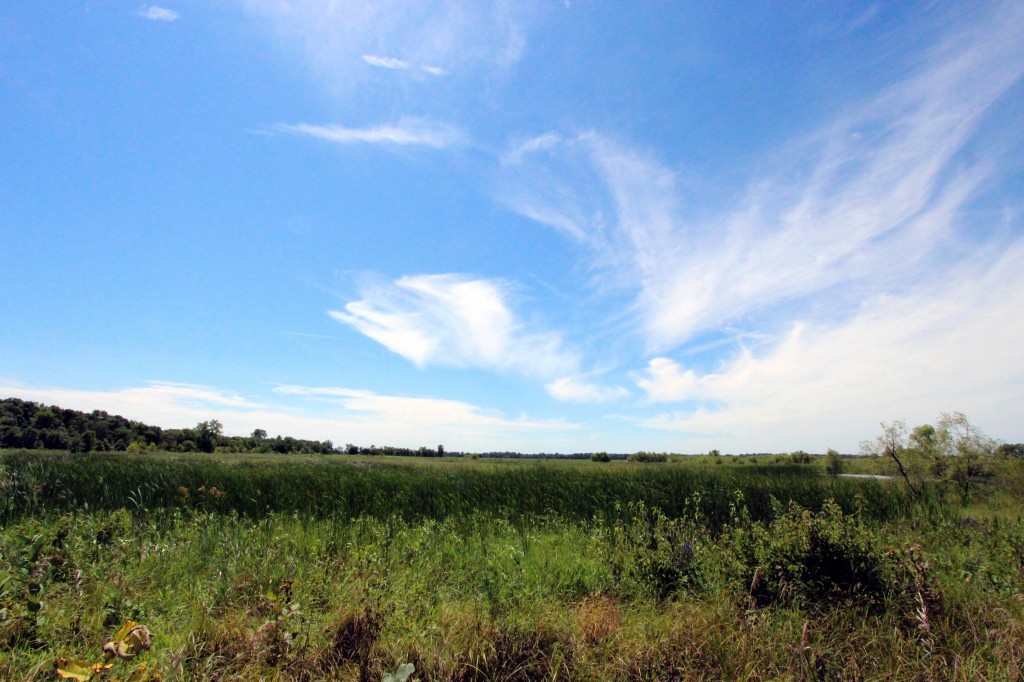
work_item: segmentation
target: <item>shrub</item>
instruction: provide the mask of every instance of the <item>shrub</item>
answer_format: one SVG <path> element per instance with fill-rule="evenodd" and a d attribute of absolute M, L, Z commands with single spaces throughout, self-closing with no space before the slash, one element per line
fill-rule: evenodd
<path fill-rule="evenodd" d="M 811 456 L 807 453 L 801 450 L 791 453 L 790 458 L 791 462 L 798 464 L 811 464 Z"/>
<path fill-rule="evenodd" d="M 780 603 L 794 603 L 800 606 L 811 607 L 849 600 L 863 601 L 869 603 L 880 601 L 888 591 L 883 554 L 877 549 L 868 529 L 856 518 L 844 515 L 840 507 L 830 499 L 817 514 L 793 504 L 770 525 L 757 524 L 733 532 L 732 539 L 750 578 L 749 605 L 753 608 Z"/>
<path fill-rule="evenodd" d="M 831 476 L 837 476 L 842 472 L 843 464 L 837 451 L 833 449 L 828 449 L 826 456 L 826 473 Z"/>
<path fill-rule="evenodd" d="M 601 452 L 597 453 L 592 453 L 590 457 L 591 461 L 598 462 L 610 462 L 610 457 L 607 452 Z"/>
<path fill-rule="evenodd" d="M 629 456 L 628 461 L 632 462 L 649 463 L 663 463 L 667 461 L 667 456 L 663 453 L 657 453 L 640 451 Z"/>
<path fill-rule="evenodd" d="M 694 589 L 699 585 L 698 564 L 694 557 L 694 545 L 696 530 L 683 518 L 670 519 L 660 509 L 648 507 L 641 502 L 627 505 L 623 519 L 609 527 L 606 545 L 610 554 L 609 559 L 613 574 L 621 581 L 634 584 L 642 591 L 648 592 L 660 601 L 666 599 L 678 590 L 688 588 Z"/>

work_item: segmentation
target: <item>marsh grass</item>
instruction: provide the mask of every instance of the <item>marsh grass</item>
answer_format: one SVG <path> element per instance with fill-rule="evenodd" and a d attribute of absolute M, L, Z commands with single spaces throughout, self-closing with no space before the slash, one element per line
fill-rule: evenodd
<path fill-rule="evenodd" d="M 9 505 L 0 528 L 0 680 L 50 680 L 56 656 L 92 657 L 125 619 L 147 624 L 154 646 L 141 656 L 170 680 L 377 680 L 407 661 L 416 665 L 412 680 L 535 680 L 902 679 L 1013 680 L 1024 674 L 1024 525 L 1012 507 L 965 521 L 959 508 L 912 507 L 895 486 L 874 481 L 832 481 L 788 467 L 715 467 L 554 462 L 478 465 L 351 464 L 329 460 L 296 462 L 103 456 L 92 460 L 59 455 L 4 455 L 4 482 L 22 507 Z M 30 629 L 29 596 L 42 604 Z M 309 489 L 324 497 L 310 503 Z"/>
<path fill-rule="evenodd" d="M 471 462 L 421 463 L 390 463 L 332 458 L 295 460 L 114 453 L 69 454 L 9 451 L 0 455 L 0 486 L 5 494 L 0 511 L 0 519 L 64 510 L 154 509 L 193 508 L 235 513 L 254 518 L 281 511 L 295 512 L 311 518 L 372 516 L 379 519 L 397 515 L 407 520 L 456 517 L 483 512 L 505 517 L 529 519 L 553 515 L 580 520 L 617 515 L 616 506 L 635 501 L 675 518 L 687 512 L 694 493 L 700 493 L 699 515 L 705 525 L 718 529 L 728 521 L 731 501 L 738 490 L 750 515 L 757 520 L 771 518 L 773 499 L 817 510 L 827 500 L 833 500 L 846 512 L 856 512 L 877 519 L 897 519 L 910 513 L 914 506 L 900 486 L 855 479 L 823 479 L 815 468 L 756 464 L 726 469 L 677 464 L 601 466 L 590 462 L 531 461 L 500 465 Z"/>

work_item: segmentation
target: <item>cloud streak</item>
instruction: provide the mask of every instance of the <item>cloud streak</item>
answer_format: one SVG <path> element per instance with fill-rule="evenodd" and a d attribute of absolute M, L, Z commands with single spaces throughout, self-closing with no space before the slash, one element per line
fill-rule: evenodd
<path fill-rule="evenodd" d="M 382 125 L 366 128 L 353 128 L 336 125 L 292 124 L 281 123 L 274 126 L 274 130 L 291 134 L 306 136 L 342 145 L 359 144 L 383 144 L 399 146 L 420 146 L 437 149 L 441 149 L 462 143 L 465 137 L 453 127 L 417 118 L 403 118 L 395 125 Z"/>
<path fill-rule="evenodd" d="M 552 332 L 528 330 L 510 307 L 511 289 L 501 281 L 470 278 L 454 274 L 404 276 L 391 284 L 368 286 L 361 291 L 362 299 L 348 303 L 343 310 L 327 313 L 335 320 L 350 326 L 421 368 L 431 365 L 480 368 L 546 378 L 575 371 L 578 361 L 575 354 L 567 350 L 560 335 Z"/>
<path fill-rule="evenodd" d="M 154 21 L 173 22 L 180 19 L 180 12 L 154 5 L 140 8 L 137 14 L 141 17 Z"/>
<path fill-rule="evenodd" d="M 819 296 L 851 309 L 865 296 L 906 286 L 929 268 L 946 265 L 966 236 L 957 219 L 993 176 L 996 157 L 973 158 L 964 152 L 978 135 L 989 111 L 1022 78 L 1024 55 L 1018 37 L 1024 26 L 1024 9 L 1009 4 L 986 21 L 950 37 L 914 73 L 783 151 L 763 175 L 750 181 L 743 200 L 703 214 L 693 209 L 697 201 L 680 187 L 676 172 L 648 154 L 594 132 L 566 138 L 550 133 L 518 145 L 506 155 L 504 203 L 524 215 L 558 230 L 588 248 L 594 265 L 622 288 L 635 290 L 634 313 L 650 352 L 663 352 L 693 339 L 695 335 L 796 303 L 811 308 Z"/>
<path fill-rule="evenodd" d="M 416 65 L 409 62 L 396 58 L 365 54 L 362 58 L 364 62 L 372 66 L 385 69 L 405 71 L 410 70 L 418 70 L 436 76 L 450 75 L 448 71 L 440 67 L 427 65 Z"/>
<path fill-rule="evenodd" d="M 525 6 L 505 0 L 483 3 L 467 3 L 454 0 L 426 3 L 411 0 L 383 3 L 342 0 L 331 2 L 282 3 L 277 0 L 243 0 L 243 5 L 252 17 L 281 39 L 285 45 L 300 52 L 314 73 L 327 82 L 334 93 L 343 96 L 362 88 L 375 77 L 368 69 L 357 68 L 365 63 L 381 69 L 416 70 L 436 77 L 453 73 L 469 76 L 505 70 L 519 62 L 525 50 L 525 34 L 532 10 Z M 401 54 L 401 59 L 388 55 Z"/>

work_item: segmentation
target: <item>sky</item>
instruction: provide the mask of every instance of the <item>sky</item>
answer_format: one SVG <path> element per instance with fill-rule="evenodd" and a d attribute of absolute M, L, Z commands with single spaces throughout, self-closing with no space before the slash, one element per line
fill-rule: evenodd
<path fill-rule="evenodd" d="M 229 434 L 270 433 L 364 445 L 443 446 L 450 451 L 658 452 L 854 452 L 886 422 L 933 423 L 942 412 L 962 411 L 990 437 L 1024 442 L 1024 2 L 406 2 L 265 0 L 132 2 L 8 0 L 0 4 L 0 396 L 109 412 L 169 428 L 217 418 Z"/>

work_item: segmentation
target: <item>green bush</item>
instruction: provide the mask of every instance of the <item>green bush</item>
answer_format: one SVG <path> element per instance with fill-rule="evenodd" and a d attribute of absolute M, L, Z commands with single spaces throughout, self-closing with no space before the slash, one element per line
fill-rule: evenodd
<path fill-rule="evenodd" d="M 618 583 L 630 586 L 642 593 L 648 593 L 660 601 L 683 589 L 697 589 L 700 584 L 698 565 L 694 550 L 700 530 L 686 518 L 669 519 L 661 510 L 648 507 L 642 503 L 629 504 L 623 511 L 622 518 L 605 529 L 605 545 L 611 570 Z"/>
<path fill-rule="evenodd" d="M 631 462 L 648 463 L 663 463 L 667 461 L 667 455 L 663 453 L 657 453 L 640 451 L 629 456 L 627 460 Z"/>
<path fill-rule="evenodd" d="M 868 603 L 880 602 L 886 594 L 889 583 L 885 557 L 878 547 L 869 529 L 856 517 L 845 515 L 837 504 L 830 499 L 818 514 L 793 504 L 770 524 L 756 524 L 731 529 L 731 539 L 741 565 L 749 578 L 749 604 L 754 608 L 774 604 L 792 604 L 804 607 L 824 606 L 850 600 Z"/>

